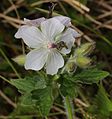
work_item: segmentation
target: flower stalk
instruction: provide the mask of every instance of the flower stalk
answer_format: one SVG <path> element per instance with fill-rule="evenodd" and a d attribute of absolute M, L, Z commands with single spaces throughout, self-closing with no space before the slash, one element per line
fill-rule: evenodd
<path fill-rule="evenodd" d="M 65 106 L 67 114 L 68 119 L 74 119 L 74 118 L 73 109 L 74 111 L 73 106 L 71 100 L 69 96 L 66 96 L 64 99 Z"/>

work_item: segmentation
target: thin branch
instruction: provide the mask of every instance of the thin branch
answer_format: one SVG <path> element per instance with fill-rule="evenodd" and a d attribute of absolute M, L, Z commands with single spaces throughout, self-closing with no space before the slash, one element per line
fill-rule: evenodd
<path fill-rule="evenodd" d="M 0 90 L 0 96 L 4 99 L 11 105 L 15 108 L 18 106 L 8 97 Z"/>
<path fill-rule="evenodd" d="M 74 0 L 71 1 L 75 4 L 73 5 L 75 5 L 85 11 L 88 12 L 90 11 L 90 9 L 78 1 Z"/>
<path fill-rule="evenodd" d="M 25 24 L 23 20 L 19 20 L 16 18 L 12 18 L 14 17 L 7 16 L 1 13 L 0 14 L 0 18 L 2 18 L 8 21 L 20 24 Z"/>

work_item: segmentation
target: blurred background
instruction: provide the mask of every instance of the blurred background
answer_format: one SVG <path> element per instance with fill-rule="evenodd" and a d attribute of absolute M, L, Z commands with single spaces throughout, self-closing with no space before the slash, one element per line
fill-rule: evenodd
<path fill-rule="evenodd" d="M 75 99 L 76 113 L 77 119 L 112 119 L 112 100 L 111 102 L 112 96 L 112 0 L 0 0 L 0 119 L 9 119 L 7 118 L 16 119 L 14 118 L 21 119 L 34 119 L 38 118 L 35 110 L 31 107 L 26 107 L 19 105 L 20 95 L 16 88 L 9 84 L 8 79 L 15 79 L 19 77 L 19 76 L 23 77 L 27 75 L 27 74 L 32 72 L 25 71 L 24 67 L 21 66 L 13 62 L 12 58 L 22 54 L 28 50 L 23 43 L 21 39 L 18 40 L 14 38 L 14 35 L 22 23 L 24 18 L 35 19 L 40 17 L 44 17 L 48 18 L 51 5 L 56 3 L 53 13 L 53 16 L 58 15 L 62 15 L 70 17 L 72 21 L 72 23 L 80 34 L 81 34 L 81 38 L 79 38 L 79 44 L 81 43 L 95 41 L 96 43 L 96 47 L 92 55 L 91 55 L 93 59 L 93 63 L 98 67 L 107 71 L 110 72 L 110 77 L 108 77 L 102 81 L 104 88 L 99 93 L 97 88 L 98 88 L 96 84 L 91 86 L 87 85 L 84 85 L 81 90 L 82 90 L 80 94 L 76 100 Z M 65 111 L 63 108 L 63 106 L 54 104 L 54 105 L 51 111 L 51 116 L 49 116 L 49 119 L 66 119 L 65 115 Z M 91 106 L 88 107 L 89 103 Z"/>

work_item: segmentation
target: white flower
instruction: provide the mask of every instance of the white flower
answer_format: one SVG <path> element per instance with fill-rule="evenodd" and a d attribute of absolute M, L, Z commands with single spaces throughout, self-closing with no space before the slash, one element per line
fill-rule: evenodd
<path fill-rule="evenodd" d="M 62 68 L 64 65 L 64 60 L 61 54 L 62 53 L 66 54 L 70 52 L 74 42 L 74 38 L 72 33 L 69 28 L 65 31 L 64 32 L 65 27 L 59 20 L 55 18 L 50 18 L 52 19 L 43 20 L 45 21 L 40 22 L 40 26 L 39 27 L 31 24 L 30 25 L 28 24 L 21 26 L 15 35 L 16 38 L 22 38 L 26 45 L 27 45 L 33 49 L 27 54 L 26 59 L 25 65 L 25 69 L 30 69 L 35 70 L 37 71 L 41 69 L 45 66 L 47 74 L 49 74 L 53 75 L 57 73 L 59 68 Z M 60 50 L 58 47 L 62 41 L 66 47 L 62 47 Z M 29 21 L 28 21 L 29 23 L 31 22 Z"/>
<path fill-rule="evenodd" d="M 71 19 L 69 17 L 63 16 L 57 16 L 53 17 L 56 18 L 58 20 L 64 25 L 69 28 L 69 32 L 71 32 L 74 38 L 79 37 L 80 37 L 80 34 L 72 28 L 71 29 L 72 24 L 71 23 Z"/>
<path fill-rule="evenodd" d="M 79 37 L 80 37 L 80 34 L 72 28 L 71 27 L 72 23 L 71 25 L 71 19 L 69 17 L 63 16 L 54 16 L 56 17 L 52 17 L 60 21 L 64 26 L 69 28 L 69 30 L 72 34 L 74 38 Z M 37 19 L 31 20 L 24 18 L 24 23 L 25 25 L 19 28 L 18 32 L 22 33 L 20 32 L 25 29 L 27 27 L 34 26 L 39 27 L 39 26 L 43 21 L 48 20 L 43 17 Z M 15 37 L 20 38 L 18 36 Z M 18 34 L 20 37 L 19 33 Z"/>
<path fill-rule="evenodd" d="M 31 20 L 24 18 L 24 21 L 26 25 L 30 25 L 33 26 L 31 25 L 38 27 L 41 23 L 42 22 L 46 20 L 44 19 L 46 18 L 42 17 L 37 19 Z"/>

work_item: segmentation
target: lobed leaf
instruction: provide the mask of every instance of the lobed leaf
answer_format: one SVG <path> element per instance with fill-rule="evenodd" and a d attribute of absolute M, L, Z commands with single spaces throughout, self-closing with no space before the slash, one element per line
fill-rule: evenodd
<path fill-rule="evenodd" d="M 71 80 L 76 82 L 80 82 L 89 84 L 93 83 L 97 83 L 101 80 L 107 77 L 107 76 L 110 74 L 106 71 L 99 70 L 95 68 L 93 69 L 88 69 L 84 70 L 80 73 L 75 75 L 76 76 L 71 77 Z"/>
<path fill-rule="evenodd" d="M 16 80 L 12 79 L 11 82 L 17 89 L 18 89 L 20 93 L 23 93 L 30 92 L 37 89 L 41 89 L 46 87 L 46 83 L 44 79 L 38 76 L 35 76 L 31 77 L 27 77 L 23 79 L 14 79 Z"/>
<path fill-rule="evenodd" d="M 43 116 L 47 116 L 48 115 L 53 103 L 52 88 L 49 86 L 43 89 L 39 89 L 32 92 L 32 96 L 33 100 L 37 101 L 36 102 L 36 105 L 37 107 L 40 111 L 42 115 Z"/>

